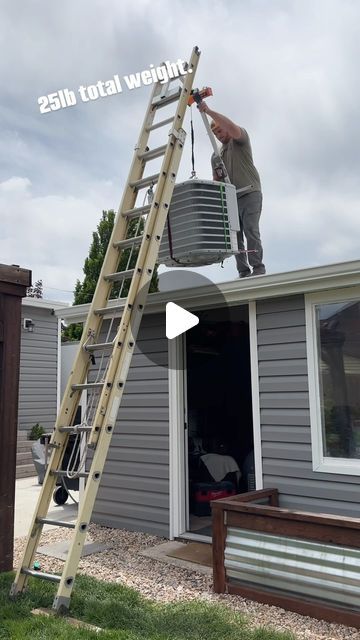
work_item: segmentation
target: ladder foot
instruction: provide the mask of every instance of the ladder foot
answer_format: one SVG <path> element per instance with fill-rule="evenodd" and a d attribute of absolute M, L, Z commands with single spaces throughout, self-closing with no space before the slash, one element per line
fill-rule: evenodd
<path fill-rule="evenodd" d="M 70 597 L 60 596 L 56 596 L 53 602 L 52 609 L 61 615 L 64 615 L 68 613 L 70 605 Z"/>
<path fill-rule="evenodd" d="M 10 600 L 15 600 L 25 593 L 26 593 L 28 589 L 26 584 L 20 588 L 17 582 L 13 582 L 10 589 L 9 596 Z"/>
<path fill-rule="evenodd" d="M 18 583 L 14 582 L 11 587 L 9 595 L 11 599 L 16 599 L 16 598 L 20 593 L 21 591 L 17 589 L 17 584 Z"/>

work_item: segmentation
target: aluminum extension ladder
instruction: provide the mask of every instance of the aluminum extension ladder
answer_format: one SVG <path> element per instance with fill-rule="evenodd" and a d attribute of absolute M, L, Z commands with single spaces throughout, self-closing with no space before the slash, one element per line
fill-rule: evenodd
<path fill-rule="evenodd" d="M 116 420 L 151 280 L 157 260 L 161 240 L 180 162 L 186 134 L 182 126 L 201 52 L 195 46 L 186 67 L 187 73 L 162 84 L 158 81 L 154 86 L 134 155 L 127 183 L 115 222 L 112 234 L 76 356 L 50 442 L 51 456 L 28 536 L 25 549 L 10 593 L 13 597 L 23 591 L 30 576 L 59 583 L 53 606 L 54 611 L 64 612 L 69 609 L 71 594 Z M 83 390 L 90 389 L 94 384 L 85 382 L 95 351 L 108 352 L 110 357 L 106 375 L 101 383 L 95 383 L 100 388 L 92 425 L 80 427 L 82 431 L 88 431 L 88 447 L 94 450 L 89 473 L 79 474 L 87 478 L 75 525 L 47 518 L 50 503 L 57 479 L 66 473 L 60 468 L 69 438 L 74 431 L 73 423 Z M 61 576 L 38 571 L 32 568 L 44 524 L 72 528 L 74 532 L 65 564 Z M 111 343 L 99 343 L 102 320 L 111 307 L 107 306 L 113 283 L 130 281 L 129 290 L 115 338 Z M 132 246 L 140 246 L 135 269 L 117 272 L 121 253 Z M 167 143 L 151 150 L 147 146 L 151 131 L 167 125 L 171 126 Z M 139 190 L 156 184 L 152 202 L 144 206 L 135 206 Z M 154 122 L 156 111 L 173 102 L 177 102 L 176 114 L 159 122 Z M 146 216 L 143 235 L 128 237 L 130 221 Z M 144 176 L 145 163 L 162 156 L 163 160 L 159 174 Z M 170 88 L 175 79 L 179 81 L 177 88 Z M 95 340 L 89 345 L 89 335 Z"/>

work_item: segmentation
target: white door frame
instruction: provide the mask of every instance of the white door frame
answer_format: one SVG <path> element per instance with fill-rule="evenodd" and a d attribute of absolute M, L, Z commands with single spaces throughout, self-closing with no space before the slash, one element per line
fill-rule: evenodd
<path fill-rule="evenodd" d="M 185 391 L 184 378 L 184 344 L 183 335 L 168 341 L 169 400 L 169 505 L 170 515 L 169 538 L 173 539 L 186 531 L 187 524 L 186 519 L 187 501 L 184 497 L 184 491 L 186 484 L 185 446 L 185 402 L 184 395 Z"/>
<path fill-rule="evenodd" d="M 260 409 L 259 371 L 258 364 L 257 318 L 256 300 L 249 301 L 248 307 L 249 311 L 249 326 L 250 348 L 250 363 L 251 383 L 252 405 L 253 434 L 255 469 L 255 484 L 256 490 L 263 489 L 262 447 L 261 432 Z"/>
<path fill-rule="evenodd" d="M 187 532 L 188 524 L 188 484 L 187 479 L 188 471 L 187 466 L 184 462 L 187 458 L 187 432 L 186 428 L 187 418 L 186 414 L 187 406 L 186 400 L 185 367 L 185 345 L 186 336 L 184 335 L 168 341 L 169 391 L 169 501 L 170 517 L 169 538 L 173 539 Z M 256 489 L 263 489 L 263 483 L 260 418 L 259 388 L 258 355 L 256 311 L 256 301 L 248 301 L 249 316 L 250 356 L 252 399 L 253 428 L 255 463 L 255 475 Z"/>

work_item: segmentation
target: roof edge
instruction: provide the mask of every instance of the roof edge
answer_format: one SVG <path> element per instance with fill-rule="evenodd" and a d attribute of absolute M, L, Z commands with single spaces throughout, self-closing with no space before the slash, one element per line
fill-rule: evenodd
<path fill-rule="evenodd" d="M 336 289 L 346 287 L 356 286 L 360 284 L 360 260 L 307 268 L 286 272 L 256 276 L 219 283 L 214 283 L 228 304 L 253 300 L 326 290 L 330 288 Z M 166 303 L 170 300 L 181 304 L 185 304 L 187 308 L 203 308 L 215 300 L 214 287 L 208 286 L 203 286 L 149 294 L 145 313 L 154 313 L 163 311 Z M 68 322 L 81 322 L 86 318 L 91 304 L 84 304 L 75 306 L 57 307 L 55 313 Z M 110 310 L 114 308 L 121 310 L 125 302 L 125 297 L 120 302 L 116 300 L 110 302 L 108 306 Z"/>
<path fill-rule="evenodd" d="M 27 297 L 22 298 L 22 304 L 25 306 L 29 306 L 47 309 L 53 309 L 55 310 L 68 308 L 70 305 L 69 303 L 66 307 L 66 303 L 39 298 Z"/>

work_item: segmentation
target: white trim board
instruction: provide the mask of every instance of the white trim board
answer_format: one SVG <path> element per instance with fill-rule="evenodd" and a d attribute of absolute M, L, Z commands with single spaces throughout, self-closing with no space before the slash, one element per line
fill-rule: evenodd
<path fill-rule="evenodd" d="M 66 308 L 71 305 L 66 305 L 62 302 L 58 302 L 54 301 L 30 297 L 23 297 L 22 300 L 22 305 L 25 306 L 48 309 L 53 310 L 57 310 Z"/>
<path fill-rule="evenodd" d="M 249 303 L 249 322 L 250 344 L 250 358 L 251 380 L 252 403 L 253 425 L 253 438 L 254 448 L 255 470 L 255 477 L 256 489 L 259 490 L 263 488 L 262 450 L 260 411 L 258 355 L 257 330 L 256 305 L 254 300 Z"/>
<path fill-rule="evenodd" d="M 168 341 L 168 369 L 169 391 L 169 513 L 169 537 L 171 540 L 185 532 L 186 528 L 186 513 L 184 495 L 185 488 L 184 447 L 184 392 L 183 369 L 183 337 L 181 336 Z"/>
<path fill-rule="evenodd" d="M 58 333 L 57 342 L 57 384 L 56 388 L 57 406 L 57 415 L 59 412 L 61 401 L 61 327 L 62 323 L 61 318 L 58 318 L 57 329 Z"/>

